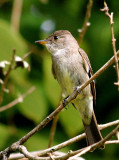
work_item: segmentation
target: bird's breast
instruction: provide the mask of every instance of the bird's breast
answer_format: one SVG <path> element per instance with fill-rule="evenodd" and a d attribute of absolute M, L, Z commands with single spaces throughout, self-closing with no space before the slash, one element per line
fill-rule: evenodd
<path fill-rule="evenodd" d="M 58 53 L 58 54 L 53 57 L 53 68 L 54 68 L 57 79 L 62 89 L 65 93 L 66 95 L 70 95 L 73 91 L 74 87 L 77 87 L 75 86 L 80 85 L 80 75 L 78 70 L 80 63 L 79 61 L 77 62 L 77 58 L 79 57 L 67 56 L 66 56 L 62 54 L 62 55 Z M 79 63 L 77 64 L 75 63 Z"/>

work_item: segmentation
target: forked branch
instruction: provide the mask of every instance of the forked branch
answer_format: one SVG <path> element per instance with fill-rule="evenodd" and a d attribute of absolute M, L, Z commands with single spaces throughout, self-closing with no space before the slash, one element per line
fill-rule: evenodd
<path fill-rule="evenodd" d="M 113 25 L 114 21 L 113 23 L 113 13 L 112 11 L 110 15 L 109 13 L 109 9 L 105 1 L 104 3 L 104 8 L 100 10 L 104 12 L 105 12 L 106 16 L 108 16 L 110 20 L 111 32 L 112 40 L 112 44 L 113 52 L 115 60 L 115 66 L 117 77 L 117 83 L 116 81 L 115 85 L 118 85 L 118 91 L 119 89 L 119 70 L 118 61 L 116 49 L 116 40 L 114 36 L 114 32 Z"/>

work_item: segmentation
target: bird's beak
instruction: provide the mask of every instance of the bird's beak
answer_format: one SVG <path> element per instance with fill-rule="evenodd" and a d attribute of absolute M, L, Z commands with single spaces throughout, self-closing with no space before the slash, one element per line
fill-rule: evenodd
<path fill-rule="evenodd" d="M 34 42 L 36 43 L 45 45 L 46 43 L 47 45 L 47 40 L 46 39 L 44 40 L 40 40 Z"/>

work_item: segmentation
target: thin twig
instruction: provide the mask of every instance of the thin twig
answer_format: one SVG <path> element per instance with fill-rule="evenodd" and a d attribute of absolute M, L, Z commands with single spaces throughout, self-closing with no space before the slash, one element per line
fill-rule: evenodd
<path fill-rule="evenodd" d="M 119 129 L 116 134 L 117 139 L 119 140 Z"/>
<path fill-rule="evenodd" d="M 35 156 L 29 152 L 28 151 L 25 146 L 21 145 L 19 145 L 18 150 L 26 157 L 32 160 L 37 160 L 35 159 L 40 160 L 41 160 L 41 158 L 36 156 Z M 46 160 L 46 157 L 43 158 Z"/>
<path fill-rule="evenodd" d="M 20 21 L 21 14 L 22 10 L 22 6 L 23 0 L 14 0 L 12 12 L 11 23 L 12 28 L 14 28 L 14 30 L 18 32 L 19 31 Z"/>
<path fill-rule="evenodd" d="M 0 96 L 0 105 L 1 105 L 3 98 L 3 93 L 7 83 L 9 76 L 10 72 L 12 71 L 12 67 L 14 62 L 16 51 L 17 50 L 13 49 L 13 54 L 11 60 L 10 65 L 5 76 L 5 78 L 1 87 Z"/>
<path fill-rule="evenodd" d="M 119 71 L 118 60 L 116 50 L 116 40 L 114 36 L 114 32 L 113 25 L 114 21 L 113 23 L 113 13 L 112 11 L 110 15 L 109 13 L 109 9 L 105 1 L 104 3 L 104 8 L 100 10 L 104 12 L 105 12 L 106 16 L 108 16 L 110 20 L 111 32 L 112 40 L 112 44 L 113 52 L 115 60 L 115 66 L 117 77 L 117 85 L 119 82 Z M 119 84 L 118 86 L 118 91 L 119 89 Z"/>
<path fill-rule="evenodd" d="M 119 140 L 108 140 L 110 141 L 106 141 L 105 144 L 119 144 Z"/>
<path fill-rule="evenodd" d="M 39 151 L 38 156 L 43 156 L 49 153 L 51 153 L 58 150 L 70 145 L 83 139 L 87 136 L 85 135 L 87 134 L 83 133 L 79 135 L 66 141 L 62 143 L 47 149 L 43 150 L 44 151 Z"/>
<path fill-rule="evenodd" d="M 32 130 L 23 137 L 16 142 L 11 145 L 11 146 L 0 152 L 0 158 L 2 158 L 4 152 L 5 153 L 10 153 L 14 151 L 15 151 L 16 147 L 17 148 L 16 146 L 22 145 L 24 143 L 32 136 L 37 132 L 46 126 L 64 107 L 63 104 L 61 105 L 47 117 L 38 125 Z M 80 87 L 76 87 L 78 88 L 69 96 L 65 102 L 65 105 L 69 104 L 73 99 L 75 99 L 79 92 L 81 92 L 82 88 L 83 89 L 95 79 L 101 74 L 111 65 L 114 63 L 114 55 L 110 60 L 97 71 L 91 78 Z M 119 50 L 117 54 L 118 54 L 119 57 Z"/>
<path fill-rule="evenodd" d="M 77 136 L 66 141 L 62 143 L 52 147 L 44 150 L 43 151 L 39 151 L 29 152 L 32 154 L 36 156 L 44 156 L 48 154 L 53 152 L 54 153 L 58 150 L 74 143 L 79 141 L 84 138 L 85 138 L 86 134 L 85 136 L 85 133 L 82 134 Z M 117 121 L 110 122 L 106 124 L 100 125 L 99 124 L 99 129 L 105 129 L 112 126 L 119 124 L 119 120 L 115 120 Z M 25 156 L 17 153 L 15 154 L 11 154 L 9 159 L 11 160 L 13 159 L 17 159 L 22 158 Z M 106 141 L 105 144 L 118 144 L 119 142 L 119 140 L 109 140 L 111 141 Z"/>
<path fill-rule="evenodd" d="M 59 117 L 58 113 L 53 120 L 53 121 L 50 133 L 49 140 L 48 148 L 51 147 L 54 139 L 56 128 Z"/>
<path fill-rule="evenodd" d="M 13 107 L 17 104 L 23 102 L 24 98 L 28 95 L 32 93 L 35 89 L 35 87 L 31 87 L 25 94 L 21 95 L 16 99 L 8 104 L 4 106 L 0 107 L 0 112 L 4 111 Z"/>
<path fill-rule="evenodd" d="M 28 159 L 35 160 L 53 160 L 60 159 L 57 157 L 61 157 L 67 154 L 63 152 L 55 152 L 52 154 L 47 155 L 44 157 L 40 157 L 37 155 L 37 151 L 33 152 L 28 152 L 27 148 L 25 146 L 21 145 L 18 147 L 18 151 L 22 152 L 20 153 L 22 154 L 14 154 L 10 155 L 10 156 L 9 160 L 15 160 L 19 159 L 28 160 Z M 77 159 L 77 158 L 73 160 L 84 160 L 84 158 L 83 158 L 80 157 L 80 158 Z"/>
<path fill-rule="evenodd" d="M 105 142 L 114 136 L 119 128 L 119 125 L 114 129 L 102 140 L 94 144 L 84 148 L 85 149 L 81 149 L 76 151 L 71 151 L 64 155 L 60 156 L 56 156 L 52 155 L 52 157 L 40 157 L 36 155 L 36 156 L 31 153 L 27 151 L 26 147 L 25 147 L 21 145 L 16 149 L 19 150 L 23 155 L 24 153 L 24 156 L 32 160 L 53 160 L 51 159 L 60 160 L 64 160 L 69 158 L 69 160 L 73 160 L 78 157 L 79 157 L 88 152 L 94 150 L 99 147 L 103 145 Z M 107 144 L 112 144 L 110 143 L 112 142 L 108 141 Z M 114 142 L 117 143 L 117 141 Z M 119 141 L 118 142 L 119 144 Z"/>
<path fill-rule="evenodd" d="M 114 85 L 118 85 L 119 87 L 119 82 L 114 82 Z"/>
<path fill-rule="evenodd" d="M 119 124 L 119 120 L 115 120 L 117 121 L 110 122 L 102 125 L 99 125 L 99 129 L 101 130 L 106 128 L 112 126 Z"/>
<path fill-rule="evenodd" d="M 2 81 L 2 83 L 0 93 L 0 106 L 2 104 L 3 96 L 3 94 L 6 88 L 5 88 L 8 81 L 9 76 L 12 70 L 16 69 L 16 66 L 13 66 L 15 61 L 16 51 L 16 49 L 13 49 L 13 53 L 10 63 L 9 67 L 6 74 L 5 75 L 4 81 Z M 26 53 L 22 59 L 23 62 L 32 52 L 31 50 L 29 53 L 28 51 L 27 55 Z M 2 110 L 3 109 L 0 109 L 0 113 Z M 19 100 L 20 102 L 20 97 Z M 9 108 L 8 105 L 7 107 Z M 29 70 L 29 67 L 28 68 Z"/>
<path fill-rule="evenodd" d="M 52 159 L 50 160 L 55 160 L 51 153 L 50 152 L 49 157 Z"/>
<path fill-rule="evenodd" d="M 47 149 L 39 152 L 39 156 L 43 156 L 47 154 L 48 153 L 53 152 L 51 151 L 56 151 L 60 149 L 70 145 L 79 141 L 85 138 L 87 136 L 85 135 L 87 134 L 83 133 L 79 135 L 66 141 L 62 143 Z M 117 120 L 112 122 L 106 123 L 108 124 L 99 125 L 99 129 L 102 130 L 109 127 L 119 124 L 119 120 Z"/>
<path fill-rule="evenodd" d="M 22 59 L 24 61 L 28 56 L 32 54 L 32 51 L 29 51 L 31 52 L 26 53 Z"/>
<path fill-rule="evenodd" d="M 85 16 L 84 23 L 82 29 L 80 29 L 79 41 L 79 45 L 81 43 L 86 32 L 88 25 L 89 27 L 89 22 L 88 22 L 91 15 L 91 11 L 93 3 L 93 0 L 89 0 L 87 7 L 86 15 Z"/>
<path fill-rule="evenodd" d="M 119 128 L 119 125 L 109 133 L 105 138 L 98 142 L 92 145 L 87 147 L 83 150 L 82 149 L 81 153 L 79 149 L 79 153 L 75 155 L 77 156 L 70 157 L 69 160 L 73 160 L 74 158 L 82 156 L 82 155 L 87 153 L 87 152 L 95 150 L 96 148 L 102 146 L 106 141 L 110 139 L 115 135 Z M 67 156 L 67 158 L 68 158 L 68 157 Z"/>
<path fill-rule="evenodd" d="M 52 145 L 54 138 L 57 124 L 59 117 L 58 113 L 53 120 L 53 122 L 51 128 L 49 139 L 49 142 L 48 147 L 49 149 Z M 60 104 L 61 106 L 62 100 L 61 102 L 62 98 L 62 92 L 59 99 L 58 107 Z"/>

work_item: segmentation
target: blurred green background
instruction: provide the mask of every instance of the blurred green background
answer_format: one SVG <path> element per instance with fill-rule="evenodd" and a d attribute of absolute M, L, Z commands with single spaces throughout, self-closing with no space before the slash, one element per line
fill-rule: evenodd
<path fill-rule="evenodd" d="M 5 60 L 10 60 L 12 53 L 12 49 L 16 48 L 17 55 L 23 57 L 27 52 L 32 51 L 33 53 L 27 59 L 31 67 L 31 72 L 19 68 L 11 73 L 7 86 L 10 90 L 9 94 L 4 93 L 4 99 L 2 106 L 17 98 L 19 94 L 22 94 L 28 90 L 31 86 L 35 86 L 36 90 L 25 98 L 23 103 L 20 103 L 13 108 L 0 113 L 0 150 L 2 150 L 9 145 L 20 138 L 28 132 L 40 122 L 57 107 L 58 102 L 60 95 L 60 89 L 58 83 L 53 77 L 51 71 L 51 59 L 50 55 L 44 47 L 34 44 L 34 41 L 45 38 L 56 30 L 65 29 L 70 31 L 78 41 L 79 36 L 78 29 L 81 28 L 84 20 L 86 10 L 87 0 L 23 0 L 2 0 L 0 3 L 0 61 Z M 84 38 L 80 46 L 86 51 L 90 59 L 94 73 L 113 55 L 111 40 L 111 36 L 109 20 L 100 10 L 103 6 L 103 0 L 96 0 L 93 4 L 90 21 L 91 25 L 88 29 Z M 117 90 L 117 86 L 113 86 L 117 79 L 114 68 L 112 66 L 100 76 L 96 79 L 97 99 L 96 114 L 97 120 L 99 124 L 107 123 L 111 121 L 119 119 L 119 95 Z M 80 117 L 76 110 L 70 105 L 67 110 L 64 109 L 60 114 L 54 141 L 53 146 L 66 140 L 83 132 L 84 130 Z M 29 151 L 38 150 L 47 148 L 48 144 L 51 125 L 53 123 L 49 123 L 46 127 L 29 139 L 25 145 Z M 83 158 L 90 160 L 106 159 L 110 160 L 114 160 L 118 159 L 118 152 L 119 144 L 105 146 L 105 150 L 96 150 L 95 152 L 86 154 Z M 108 0 L 107 3 L 111 11 L 114 11 L 114 27 L 117 49 L 118 51 L 119 37 L 119 7 L 119 1 L 114 1 Z M 86 144 L 85 140 L 65 148 L 63 151 L 74 150 L 84 147 Z M 107 135 L 113 128 L 109 128 L 102 131 L 103 136 Z"/>

